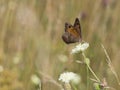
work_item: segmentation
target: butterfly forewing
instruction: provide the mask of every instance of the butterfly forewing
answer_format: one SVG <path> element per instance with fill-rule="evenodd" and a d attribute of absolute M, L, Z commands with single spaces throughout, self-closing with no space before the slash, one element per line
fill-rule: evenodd
<path fill-rule="evenodd" d="M 81 29 L 80 22 L 78 18 L 76 18 L 74 25 L 74 27 L 76 31 L 79 35 L 80 39 L 82 39 Z"/>

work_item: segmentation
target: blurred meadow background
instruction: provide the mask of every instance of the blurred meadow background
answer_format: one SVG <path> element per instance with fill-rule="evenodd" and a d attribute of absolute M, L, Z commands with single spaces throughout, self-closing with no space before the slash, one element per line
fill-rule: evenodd
<path fill-rule="evenodd" d="M 87 56 L 91 61 L 90 65 L 94 71 L 101 80 L 105 77 L 109 86 L 115 88 L 115 90 L 120 90 L 120 87 L 115 77 L 111 71 L 106 61 L 106 56 L 102 47 L 101 48 L 101 43 L 103 44 L 107 51 L 109 55 L 115 70 L 117 73 L 118 77 L 120 77 L 120 18 L 120 0 L 0 0 L 0 90 L 38 90 L 38 85 L 34 82 L 34 78 L 39 78 L 42 86 L 42 90 L 61 90 L 60 86 L 61 82 L 57 80 L 61 73 L 65 71 L 71 71 L 76 73 L 80 75 L 81 81 L 76 87 L 80 90 L 86 90 L 87 74 L 85 65 L 76 63 L 76 60 L 82 60 L 83 59 L 80 53 L 74 55 L 70 54 L 71 50 L 76 44 L 67 45 L 62 41 L 61 37 L 64 32 L 64 26 L 65 22 L 68 22 L 72 24 L 77 16 L 80 20 L 82 31 L 82 36 L 84 41 L 89 42 L 90 46 L 85 52 Z M 89 90 L 93 90 L 93 86 L 92 81 L 90 81 L 91 87 L 90 85 Z M 90 75 L 91 78 L 95 78 L 91 74 Z"/>

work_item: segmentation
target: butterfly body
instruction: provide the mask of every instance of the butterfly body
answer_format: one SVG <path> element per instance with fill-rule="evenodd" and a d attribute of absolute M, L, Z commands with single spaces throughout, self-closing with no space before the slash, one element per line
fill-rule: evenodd
<path fill-rule="evenodd" d="M 65 32 L 62 36 L 63 41 L 68 44 L 69 44 L 77 42 L 81 42 L 82 40 L 81 30 L 80 23 L 78 18 L 76 18 L 74 25 L 68 24 L 70 23 L 65 23 Z"/>

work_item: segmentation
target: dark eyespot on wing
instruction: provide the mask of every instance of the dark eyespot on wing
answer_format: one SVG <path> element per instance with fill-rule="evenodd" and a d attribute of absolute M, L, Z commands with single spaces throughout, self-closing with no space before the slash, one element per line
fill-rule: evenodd
<path fill-rule="evenodd" d="M 72 26 L 72 25 L 66 22 L 65 25 L 65 31 L 66 33 L 68 29 L 74 26 Z"/>

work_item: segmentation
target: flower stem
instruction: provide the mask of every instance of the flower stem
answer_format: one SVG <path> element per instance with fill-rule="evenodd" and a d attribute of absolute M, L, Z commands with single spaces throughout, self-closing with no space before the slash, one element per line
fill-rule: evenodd
<path fill-rule="evenodd" d="M 96 79 L 99 83 L 100 81 L 100 80 L 94 72 L 88 63 L 87 64 L 86 58 L 87 58 L 84 53 L 83 51 L 82 54 L 84 58 L 86 64 L 88 68 L 93 75 Z"/>
<path fill-rule="evenodd" d="M 71 87 L 70 83 L 65 83 L 64 86 L 64 90 L 72 90 Z"/>
<path fill-rule="evenodd" d="M 90 71 L 96 79 L 99 83 L 100 81 L 100 80 L 96 75 L 89 65 L 87 63 L 87 67 L 88 67 Z"/>
<path fill-rule="evenodd" d="M 89 71 L 88 67 L 86 67 L 87 71 L 87 90 L 88 90 L 89 86 Z"/>

